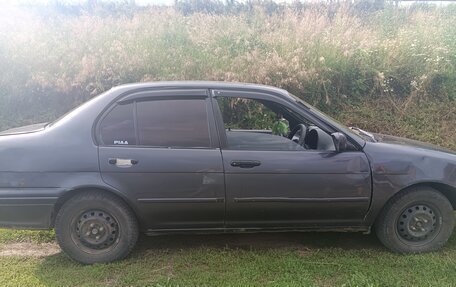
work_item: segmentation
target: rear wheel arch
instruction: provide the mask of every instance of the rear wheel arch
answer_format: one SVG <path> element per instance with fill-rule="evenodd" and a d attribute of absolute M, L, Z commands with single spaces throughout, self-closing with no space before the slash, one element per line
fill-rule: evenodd
<path fill-rule="evenodd" d="M 139 228 L 136 216 L 131 208 L 119 197 L 109 192 L 94 190 L 87 192 L 78 192 L 64 203 L 57 215 L 55 221 L 55 230 L 57 242 L 66 255 L 72 259 L 83 264 L 104 263 L 122 259 L 129 255 L 135 246 L 139 235 Z"/>
<path fill-rule="evenodd" d="M 62 207 L 68 200 L 77 195 L 82 193 L 99 192 L 105 193 L 116 197 L 124 202 L 131 210 L 135 216 L 138 223 L 141 228 L 142 222 L 140 216 L 139 218 L 137 210 L 134 206 L 124 195 L 119 192 L 103 187 L 95 186 L 84 186 L 68 190 L 64 194 L 60 196 L 55 205 L 53 211 L 51 215 L 51 228 L 55 228 L 55 220 L 58 213 Z"/>

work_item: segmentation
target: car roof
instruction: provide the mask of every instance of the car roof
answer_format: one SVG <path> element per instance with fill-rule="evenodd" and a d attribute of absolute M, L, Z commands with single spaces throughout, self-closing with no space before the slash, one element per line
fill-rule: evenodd
<path fill-rule="evenodd" d="M 179 89 L 192 88 L 215 89 L 237 89 L 268 92 L 270 93 L 279 94 L 287 97 L 289 95 L 287 91 L 279 88 L 266 85 L 257 84 L 249 83 L 233 82 L 211 81 L 159 81 L 155 82 L 134 83 L 121 85 L 112 88 L 112 90 L 129 90 L 149 88 L 175 88 Z"/>

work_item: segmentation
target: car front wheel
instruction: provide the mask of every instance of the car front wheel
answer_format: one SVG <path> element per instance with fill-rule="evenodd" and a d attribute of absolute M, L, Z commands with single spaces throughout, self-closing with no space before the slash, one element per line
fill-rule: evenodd
<path fill-rule="evenodd" d="M 377 235 L 380 240 L 385 246 L 394 251 L 400 253 L 418 253 L 435 251 L 442 247 L 448 240 L 452 233 L 455 222 L 455 215 L 451 204 L 445 196 L 433 188 L 427 187 L 419 187 L 406 190 L 400 193 L 386 204 L 377 221 L 375 227 Z"/>
<path fill-rule="evenodd" d="M 137 221 L 132 211 L 122 200 L 111 194 L 97 191 L 91 192 L 83 192 L 74 196 L 63 204 L 56 217 L 55 226 L 57 241 L 64 252 L 71 258 L 83 264 L 103 263 L 118 260 L 127 256 L 131 251 L 135 245 L 139 234 Z"/>

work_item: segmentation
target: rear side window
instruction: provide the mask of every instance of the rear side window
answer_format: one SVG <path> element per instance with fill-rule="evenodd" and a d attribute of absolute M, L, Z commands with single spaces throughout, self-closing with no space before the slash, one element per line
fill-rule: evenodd
<path fill-rule="evenodd" d="M 180 99 L 178 100 L 158 100 L 141 102 L 137 102 L 136 110 L 139 141 L 139 145 L 145 146 L 164 147 L 196 148 L 205 147 L 210 147 L 210 137 L 205 99 Z"/>
<path fill-rule="evenodd" d="M 155 147 L 194 148 L 207 148 L 211 146 L 207 111 L 205 99 L 185 99 L 171 100 L 155 100 L 131 102 L 127 104 L 116 105 L 102 120 L 99 127 L 100 137 L 102 144 L 110 146 L 129 145 Z"/>
<path fill-rule="evenodd" d="M 130 104 L 119 105 L 115 106 L 106 116 L 102 121 L 100 125 L 100 136 L 103 144 L 108 145 L 137 145 L 136 141 L 134 123 L 134 112 L 133 114 L 134 103 L 128 103 Z"/>

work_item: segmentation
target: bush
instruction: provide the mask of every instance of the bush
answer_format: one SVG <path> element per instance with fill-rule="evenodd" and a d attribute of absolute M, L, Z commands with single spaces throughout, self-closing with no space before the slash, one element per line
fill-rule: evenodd
<path fill-rule="evenodd" d="M 226 6 L 217 1 L 207 14 L 190 7 L 183 13 L 181 0 L 176 8 L 153 7 L 138 9 L 131 8 L 128 13 L 106 13 L 81 10 L 73 15 L 49 9 L 45 14 L 36 10 L 12 9 L 1 12 L 0 25 L 0 129 L 34 122 L 51 120 L 80 103 L 118 84 L 141 81 L 176 80 L 213 80 L 254 82 L 282 87 L 348 123 L 355 124 L 374 131 L 386 131 L 456 148 L 456 139 L 447 134 L 454 134 L 454 113 L 456 106 L 456 16 L 454 7 L 400 9 L 388 6 L 383 9 L 365 9 L 362 13 L 350 6 L 339 5 L 337 9 L 323 5 L 294 5 L 271 8 L 267 5 Z"/>

